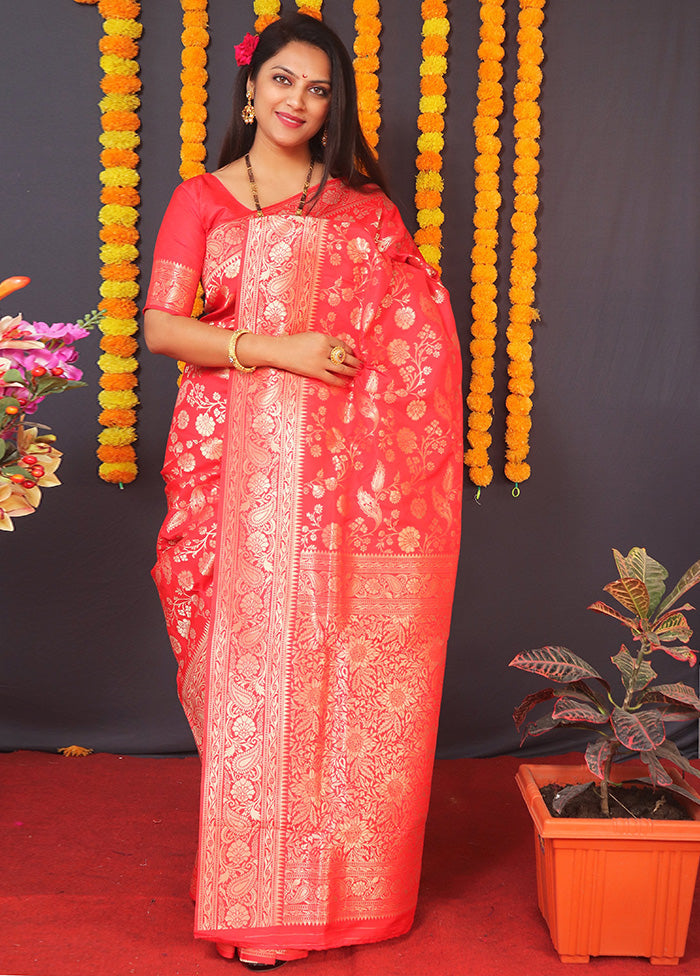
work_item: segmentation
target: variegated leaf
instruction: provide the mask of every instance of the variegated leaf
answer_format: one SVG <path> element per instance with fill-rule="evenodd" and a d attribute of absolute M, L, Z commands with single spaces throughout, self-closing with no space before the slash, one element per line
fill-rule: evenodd
<path fill-rule="evenodd" d="M 518 655 L 510 662 L 510 666 L 516 667 L 522 670 L 532 672 L 559 683 L 573 682 L 588 678 L 596 678 L 607 684 L 591 666 L 565 647 L 557 646 L 545 646 L 540 648 L 524 652 Z"/>
<path fill-rule="evenodd" d="M 567 804 L 577 796 L 584 792 L 589 786 L 593 785 L 593 781 L 589 781 L 584 783 L 577 783 L 566 786 L 555 795 L 552 802 L 552 807 L 555 813 L 561 814 Z"/>
<path fill-rule="evenodd" d="M 674 604 L 682 594 L 686 592 L 700 581 L 700 560 L 699 560 L 691 566 L 681 578 L 673 589 L 662 602 L 658 609 L 659 613 L 663 612 Z"/>
<path fill-rule="evenodd" d="M 665 615 L 654 623 L 652 631 L 654 636 L 661 641 L 668 641 L 672 640 L 687 643 L 691 638 L 693 631 L 689 626 L 683 613 L 673 611 Z"/>
<path fill-rule="evenodd" d="M 649 769 L 651 779 L 654 787 L 672 785 L 673 781 L 659 759 L 656 751 L 642 751 L 639 756 Z"/>
<path fill-rule="evenodd" d="M 655 700 L 651 696 L 655 694 L 662 695 L 664 700 L 670 700 L 681 703 L 700 711 L 700 699 L 693 689 L 689 686 L 683 683 L 676 683 L 655 685 L 648 689 L 648 693 L 644 696 L 643 701 Z"/>
<path fill-rule="evenodd" d="M 667 739 L 663 744 L 657 747 L 656 751 L 660 758 L 668 760 L 684 772 L 690 775 L 700 776 L 700 771 L 691 765 L 689 761 L 680 751 L 673 740 Z"/>
<path fill-rule="evenodd" d="M 581 723 L 599 725 L 608 723 L 609 713 L 603 713 L 591 705 L 579 701 L 573 698 L 565 697 L 560 697 L 555 704 L 552 713 L 552 718 L 569 723 Z"/>
<path fill-rule="evenodd" d="M 641 580 L 646 586 L 649 597 L 650 614 L 659 603 L 665 591 L 665 581 L 668 576 L 667 570 L 658 562 L 648 555 L 644 548 L 633 547 L 625 558 L 616 550 L 612 550 L 620 577 L 634 577 Z"/>
<path fill-rule="evenodd" d="M 629 751 L 638 752 L 652 749 L 663 742 L 665 738 L 665 727 L 660 713 L 655 710 L 651 710 L 640 714 L 633 714 L 616 706 L 612 713 L 611 722 L 617 738 Z"/>
<path fill-rule="evenodd" d="M 553 688 L 547 687 L 529 695 L 516 707 L 513 713 L 513 719 L 517 729 L 520 730 L 521 725 L 532 708 L 544 701 L 550 700 L 556 695 L 560 693 Z"/>
<path fill-rule="evenodd" d="M 588 609 L 606 615 L 613 617 L 636 633 L 638 633 L 637 621 L 629 618 L 625 616 L 618 611 L 611 607 L 601 601 L 596 601 L 588 607 Z"/>
<path fill-rule="evenodd" d="M 547 715 L 542 718 L 525 726 L 521 733 L 521 744 L 529 736 L 536 737 L 545 733 L 556 727 L 560 724 L 552 719 L 551 715 Z"/>
<path fill-rule="evenodd" d="M 605 766 L 613 751 L 613 743 L 606 738 L 602 738 L 590 743 L 587 747 L 585 753 L 585 758 L 586 764 L 593 775 L 601 780 L 605 778 Z"/>
<path fill-rule="evenodd" d="M 641 618 L 648 618 L 650 605 L 649 594 L 645 584 L 640 580 L 633 577 L 624 577 L 605 585 L 604 590 L 614 597 L 621 605 Z"/>
<path fill-rule="evenodd" d="M 661 649 L 675 659 L 686 662 L 692 667 L 696 664 L 698 652 L 695 651 L 682 645 L 671 646 L 661 645 Z"/>
<path fill-rule="evenodd" d="M 623 643 L 619 653 L 611 658 L 612 663 L 618 668 L 622 675 L 625 688 L 634 691 L 639 691 L 646 687 L 657 675 L 649 663 L 645 658 L 638 659 L 632 656 Z"/>

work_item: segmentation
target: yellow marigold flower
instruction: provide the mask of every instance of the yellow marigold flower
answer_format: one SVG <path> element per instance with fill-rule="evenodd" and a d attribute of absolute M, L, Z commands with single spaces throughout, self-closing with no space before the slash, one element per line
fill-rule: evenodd
<path fill-rule="evenodd" d="M 107 186 L 128 186 L 135 187 L 140 181 L 140 177 L 138 173 L 134 168 L 122 167 L 109 167 L 102 170 L 99 177 L 100 181 Z"/>
<path fill-rule="evenodd" d="M 105 34 L 110 35 L 116 35 L 128 37 L 132 39 L 136 39 L 140 38 L 143 32 L 143 26 L 140 22 L 133 19 L 115 18 L 108 18 L 103 20 L 103 29 Z"/>
<path fill-rule="evenodd" d="M 432 171 L 426 171 L 417 173 L 416 182 L 417 190 L 432 190 L 441 193 L 444 188 L 444 182 L 440 173 Z"/>
<path fill-rule="evenodd" d="M 119 391 L 103 390 L 98 395 L 98 400 L 101 406 L 105 409 L 127 409 L 135 407 L 139 402 L 135 393 L 127 390 Z"/>
<path fill-rule="evenodd" d="M 138 260 L 139 254 L 138 248 L 131 244 L 103 244 L 100 249 L 100 258 L 103 264 L 113 264 L 128 261 L 134 261 Z M 102 327 L 105 319 L 101 319 L 100 326 Z"/>
<path fill-rule="evenodd" d="M 101 223 L 108 224 L 122 224 L 128 226 L 135 224 L 138 217 L 138 212 L 132 207 L 113 205 L 108 205 L 101 208 L 98 216 Z"/>
<path fill-rule="evenodd" d="M 105 298 L 134 298 L 139 292 L 139 287 L 138 283 L 131 281 L 104 281 L 99 288 L 100 294 Z"/>
<path fill-rule="evenodd" d="M 122 463 L 102 463 L 99 467 L 99 472 L 101 479 L 107 482 L 116 484 L 132 482 L 135 478 L 137 473 L 137 467 L 135 463 Z"/>
<path fill-rule="evenodd" d="M 114 55 L 105 54 L 100 59 L 100 66 L 105 74 L 124 75 L 134 75 L 138 73 L 139 69 L 139 65 L 137 61 L 132 59 L 124 59 Z"/>
<path fill-rule="evenodd" d="M 99 141 L 105 148 L 112 148 L 125 150 L 130 149 L 132 150 L 139 146 L 141 141 L 140 137 L 136 132 L 130 131 L 108 131 L 100 134 Z"/>
<path fill-rule="evenodd" d="M 438 246 L 429 244 L 420 244 L 419 249 L 422 256 L 427 263 L 434 268 L 438 268 L 441 256 L 441 251 Z"/>
<path fill-rule="evenodd" d="M 138 324 L 134 318 L 121 318 L 106 316 L 100 321 L 100 329 L 103 334 L 108 335 L 123 335 L 136 333 L 138 330 Z"/>
<path fill-rule="evenodd" d="M 420 68 L 420 75 L 444 75 L 447 70 L 447 60 L 445 56 L 441 55 L 430 55 L 423 59 Z"/>
<path fill-rule="evenodd" d="M 434 208 L 432 209 L 419 210 L 417 216 L 419 226 L 423 227 L 429 224 L 439 226 L 444 222 L 444 214 L 440 209 Z"/>
<path fill-rule="evenodd" d="M 138 367 L 138 361 L 133 357 L 123 357 L 114 355 L 109 353 L 106 353 L 98 358 L 98 364 L 101 370 L 106 373 L 134 372 Z"/>

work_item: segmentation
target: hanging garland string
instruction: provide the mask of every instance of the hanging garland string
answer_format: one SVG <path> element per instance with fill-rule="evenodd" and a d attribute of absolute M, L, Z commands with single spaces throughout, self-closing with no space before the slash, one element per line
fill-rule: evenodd
<path fill-rule="evenodd" d="M 321 9 L 323 0 L 296 0 L 299 12 L 306 14 L 320 20 L 322 19 Z"/>
<path fill-rule="evenodd" d="M 541 91 L 543 50 L 543 34 L 539 28 L 543 21 L 545 0 L 520 0 L 518 43 L 518 81 L 515 86 L 514 127 L 515 142 L 514 185 L 515 192 L 510 280 L 510 297 L 509 324 L 507 328 L 509 391 L 507 400 L 505 476 L 516 485 L 514 493 L 519 493 L 518 485 L 530 477 L 530 467 L 527 462 L 531 424 L 532 394 L 534 390 L 531 343 L 533 336 L 532 323 L 540 318 L 534 305 L 537 255 L 536 216 L 539 200 L 537 195 L 539 164 L 540 109 L 537 100 Z"/>
<path fill-rule="evenodd" d="M 501 198 L 499 191 L 499 174 L 501 143 L 496 134 L 503 109 L 502 84 L 505 30 L 503 0 L 480 0 L 481 27 L 480 31 L 477 114 L 474 123 L 477 155 L 475 161 L 475 206 L 471 277 L 472 281 L 471 374 L 467 405 L 469 409 L 467 439 L 469 446 L 465 454 L 471 481 L 480 488 L 490 484 L 493 474 L 488 454 L 491 443 L 492 401 L 497 308 L 496 302 L 497 292 L 496 248 L 498 241 L 497 221 Z"/>
<path fill-rule="evenodd" d="M 425 260 L 439 272 L 444 214 L 441 208 L 444 184 L 441 172 L 443 163 L 445 98 L 448 42 L 447 38 L 450 28 L 447 4 L 442 0 L 423 0 L 421 11 L 423 19 L 422 63 L 420 69 L 421 78 L 418 126 L 421 133 L 417 141 L 418 150 L 415 204 L 417 209 L 418 230 L 415 235 L 415 240 Z"/>
<path fill-rule="evenodd" d="M 360 125 L 370 147 L 375 153 L 378 143 L 378 132 L 381 121 L 378 88 L 379 55 L 381 26 L 379 0 L 354 0 L 353 6 L 356 34 L 354 45 L 354 66 L 356 79 Z"/>
<path fill-rule="evenodd" d="M 103 75 L 101 86 L 104 96 L 100 102 L 102 135 L 101 208 L 99 212 L 101 247 L 102 277 L 100 309 L 105 313 L 99 325 L 102 335 L 100 346 L 103 352 L 98 361 L 101 370 L 99 402 L 102 408 L 98 421 L 105 428 L 99 435 L 99 475 L 106 482 L 124 484 L 134 480 L 137 473 L 136 455 L 134 450 L 137 397 L 136 388 L 137 315 L 139 236 L 136 225 L 140 203 L 138 165 L 140 88 L 138 54 L 142 26 L 139 22 L 140 4 L 137 0 L 99 0 L 98 8 L 103 18 L 104 35 L 99 42 Z"/>
<path fill-rule="evenodd" d="M 204 173 L 206 154 L 205 146 L 207 113 L 206 105 L 207 97 L 206 85 L 208 80 L 206 48 L 209 42 L 207 0 L 181 0 L 183 20 L 181 65 L 181 107 L 180 111 L 181 161 L 179 172 L 183 180 Z"/>

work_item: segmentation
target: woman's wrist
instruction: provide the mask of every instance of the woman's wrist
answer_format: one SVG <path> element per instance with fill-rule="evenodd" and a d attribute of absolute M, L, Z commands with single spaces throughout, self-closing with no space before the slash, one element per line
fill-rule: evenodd
<path fill-rule="evenodd" d="M 241 366 L 246 368 L 275 365 L 274 359 L 273 348 L 275 337 L 246 332 L 239 336 L 236 345 L 236 356 Z"/>

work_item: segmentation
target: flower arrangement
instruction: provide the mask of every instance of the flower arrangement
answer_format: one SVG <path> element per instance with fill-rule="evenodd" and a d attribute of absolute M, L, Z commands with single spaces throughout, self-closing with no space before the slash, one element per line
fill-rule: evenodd
<path fill-rule="evenodd" d="M 612 617 L 629 629 L 631 638 L 638 646 L 634 654 L 623 644 L 611 661 L 620 675 L 624 693 L 619 703 L 614 700 L 610 684 L 595 668 L 563 646 L 546 646 L 518 654 L 509 665 L 542 676 L 556 684 L 528 695 L 515 710 L 513 718 L 523 737 L 538 736 L 560 726 L 586 729 L 594 734 L 585 751 L 585 762 L 595 780 L 600 781 L 601 815 L 610 816 L 610 783 L 612 764 L 638 754 L 650 772 L 641 782 L 682 794 L 696 802 L 698 797 L 673 781 L 663 762 L 669 762 L 689 774 L 700 776 L 667 735 L 667 724 L 700 717 L 700 700 L 692 687 L 682 683 L 653 683 L 658 676 L 651 663 L 651 656 L 659 650 L 693 667 L 697 654 L 687 646 L 692 634 L 683 611 L 694 609 L 690 604 L 677 605 L 679 599 L 700 581 L 700 559 L 689 568 L 670 592 L 666 593 L 667 570 L 642 548 L 634 548 L 625 556 L 613 549 L 619 578 L 603 587 L 631 616 L 625 614 L 599 600 L 588 609 Z M 592 784 L 588 782 L 564 787 L 554 800 L 554 811 L 560 814 L 568 802 Z M 524 724 L 532 708 L 551 700 L 554 704 L 540 719 Z"/>
<path fill-rule="evenodd" d="M 354 67 L 356 79 L 360 125 L 370 148 L 375 151 L 378 144 L 378 131 L 381 123 L 378 73 L 380 65 L 379 58 L 381 24 L 379 0 L 354 0 L 353 7 L 355 18 L 356 37 L 354 44 Z"/>
<path fill-rule="evenodd" d="M 61 453 L 54 447 L 55 435 L 48 433 L 39 434 L 39 429 L 49 430 L 42 424 L 27 425 L 25 417 L 34 413 L 48 395 L 86 385 L 81 379 L 83 373 L 75 364 L 78 356 L 73 343 L 86 336 L 102 317 L 102 312 L 93 312 L 75 323 L 26 322 L 21 315 L 0 317 L 0 530 L 10 531 L 14 528 L 12 519 L 35 511 L 41 501 L 41 489 L 60 484 L 55 472 L 61 462 Z M 30 279 L 17 276 L 0 283 L 0 299 L 26 285 Z"/>

